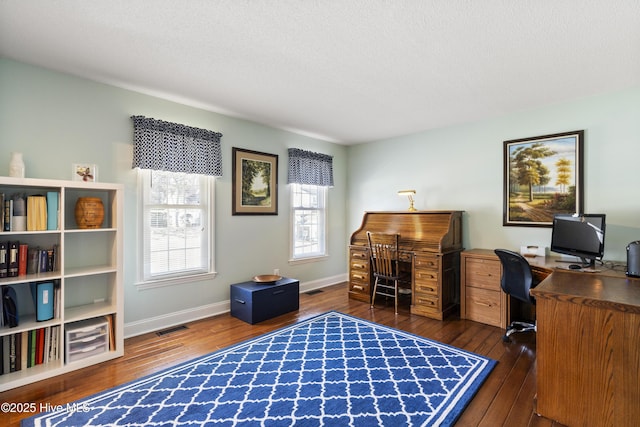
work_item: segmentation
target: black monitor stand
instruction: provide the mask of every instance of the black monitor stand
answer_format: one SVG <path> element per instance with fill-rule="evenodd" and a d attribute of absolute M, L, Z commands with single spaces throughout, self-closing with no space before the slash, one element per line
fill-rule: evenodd
<path fill-rule="evenodd" d="M 595 263 L 596 259 L 594 258 L 595 259 L 584 258 L 580 257 L 580 263 L 574 260 L 564 260 L 560 259 L 555 261 L 559 263 L 577 264 L 581 264 L 583 268 L 588 268 L 595 269 Z"/>

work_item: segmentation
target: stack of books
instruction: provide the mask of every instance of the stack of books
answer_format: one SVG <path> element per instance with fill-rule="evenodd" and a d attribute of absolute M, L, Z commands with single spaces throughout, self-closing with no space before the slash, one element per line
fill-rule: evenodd
<path fill-rule="evenodd" d="M 5 374 L 40 365 L 49 363 L 60 358 L 59 350 L 60 330 L 59 324 L 53 326 L 40 328 L 8 335 L 0 337 L 0 374 Z"/>
<path fill-rule="evenodd" d="M 60 270 L 59 245 L 55 243 L 51 248 L 45 249 L 38 247 L 40 246 L 31 247 L 26 243 L 18 241 L 0 241 L 0 278 L 9 277 L 15 277 L 27 275 Z"/>
<path fill-rule="evenodd" d="M 58 192 L 51 191 L 43 195 L 32 195 L 26 196 L 26 204 L 24 194 L 15 194 L 10 197 L 4 193 L 0 193 L 0 231 L 36 231 L 55 230 L 60 229 L 59 218 L 59 202 L 60 196 Z"/>

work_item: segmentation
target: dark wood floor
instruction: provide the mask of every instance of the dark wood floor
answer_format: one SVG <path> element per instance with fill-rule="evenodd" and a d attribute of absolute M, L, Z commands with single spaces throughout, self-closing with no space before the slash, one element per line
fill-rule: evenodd
<path fill-rule="evenodd" d="M 330 310 L 334 310 L 400 329 L 493 358 L 499 362 L 457 422 L 457 426 L 559 427 L 559 424 L 535 415 L 534 406 L 536 365 L 535 360 L 535 335 L 531 333 L 517 335 L 511 344 L 502 343 L 502 329 L 453 317 L 444 321 L 437 321 L 410 314 L 407 307 L 402 307 L 398 315 L 394 314 L 392 306 L 385 306 L 383 302 L 372 310 L 368 304 L 347 299 L 346 283 L 328 287 L 313 295 L 300 294 L 300 310 L 254 325 L 250 325 L 227 314 L 216 316 L 187 324 L 189 328 L 163 335 L 150 333 L 125 340 L 125 353 L 124 357 L 19 388 L 0 393 L 0 402 L 35 402 L 39 408 L 41 404 L 62 405 L 196 357 Z M 0 413 L 0 426 L 18 426 L 20 419 L 34 414 L 14 414 Z"/>

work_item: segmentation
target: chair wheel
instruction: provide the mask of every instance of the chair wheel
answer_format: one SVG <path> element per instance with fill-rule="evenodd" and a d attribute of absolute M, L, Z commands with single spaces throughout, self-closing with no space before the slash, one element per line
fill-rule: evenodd
<path fill-rule="evenodd" d="M 511 341 L 509 337 L 505 334 L 504 336 L 503 334 L 502 341 L 506 343 L 510 343 Z"/>

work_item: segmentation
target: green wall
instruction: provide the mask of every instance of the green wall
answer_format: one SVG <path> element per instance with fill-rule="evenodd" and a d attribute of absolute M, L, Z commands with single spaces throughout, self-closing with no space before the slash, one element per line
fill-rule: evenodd
<path fill-rule="evenodd" d="M 122 183 L 125 187 L 124 260 L 125 322 L 130 328 L 125 333 L 134 334 L 228 309 L 229 284 L 250 280 L 255 274 L 271 274 L 276 267 L 285 276 L 298 278 L 302 285 L 319 286 L 344 280 L 346 276 L 345 214 L 346 188 L 346 147 L 168 101 L 134 92 L 9 60 L 0 57 L 0 175 L 7 175 L 11 151 L 23 152 L 27 178 L 71 179 L 71 164 L 76 163 L 94 163 L 98 165 L 98 181 Z M 214 280 L 142 290 L 136 288 L 137 196 L 137 172 L 131 169 L 132 149 L 132 130 L 131 115 L 140 115 L 222 132 L 223 176 L 216 181 L 215 198 L 215 253 L 217 276 Z M 320 152 L 334 156 L 335 187 L 329 189 L 328 210 L 329 242 L 329 257 L 320 261 L 293 265 L 289 263 L 289 195 L 286 183 L 287 151 L 290 146 Z M 278 216 L 232 216 L 231 198 L 232 146 L 279 155 Z"/>
<path fill-rule="evenodd" d="M 550 246 L 551 228 L 503 226 L 503 141 L 585 129 L 584 160 L 584 212 L 607 213 L 607 231 L 605 245 L 605 259 L 626 260 L 626 244 L 640 237 L 640 87 L 630 90 L 529 111 L 507 114 L 499 118 L 440 129 L 350 147 L 348 154 L 349 185 L 348 192 L 348 230 L 357 228 L 364 210 L 402 210 L 407 208 L 407 200 L 396 195 L 397 189 L 416 188 L 416 209 L 464 209 L 464 247 L 469 248 L 492 248 L 501 247 L 517 250 L 523 245 Z"/>
<path fill-rule="evenodd" d="M 524 244 L 550 245 L 550 228 L 502 227 L 503 185 L 503 141 L 508 140 L 585 129 L 585 211 L 607 213 L 606 259 L 625 260 L 625 247 L 630 241 L 640 239 L 639 141 L 640 129 L 640 87 L 535 110 L 507 114 L 498 118 L 346 147 L 103 84 L 0 58 L 0 174 L 8 174 L 9 152 L 23 151 L 28 178 L 70 179 L 72 163 L 97 163 L 99 181 L 125 184 L 125 321 L 131 334 L 222 311 L 228 307 L 229 284 L 250 279 L 254 274 L 269 273 L 275 268 L 311 287 L 345 280 L 347 271 L 347 245 L 351 233 L 359 227 L 364 210 L 406 210 L 407 200 L 396 195 L 398 189 L 415 188 L 417 209 L 464 209 L 464 247 L 501 248 L 517 249 Z M 136 289 L 137 193 L 136 172 L 131 169 L 132 131 L 130 115 L 141 115 L 222 132 L 223 176 L 216 182 L 216 264 L 218 275 L 214 280 L 145 290 Z M 286 184 L 286 163 L 288 147 L 296 147 L 333 155 L 336 187 L 329 189 L 329 258 L 315 263 L 289 264 L 289 197 Z M 231 216 L 231 147 L 239 147 L 279 155 L 279 216 Z"/>

